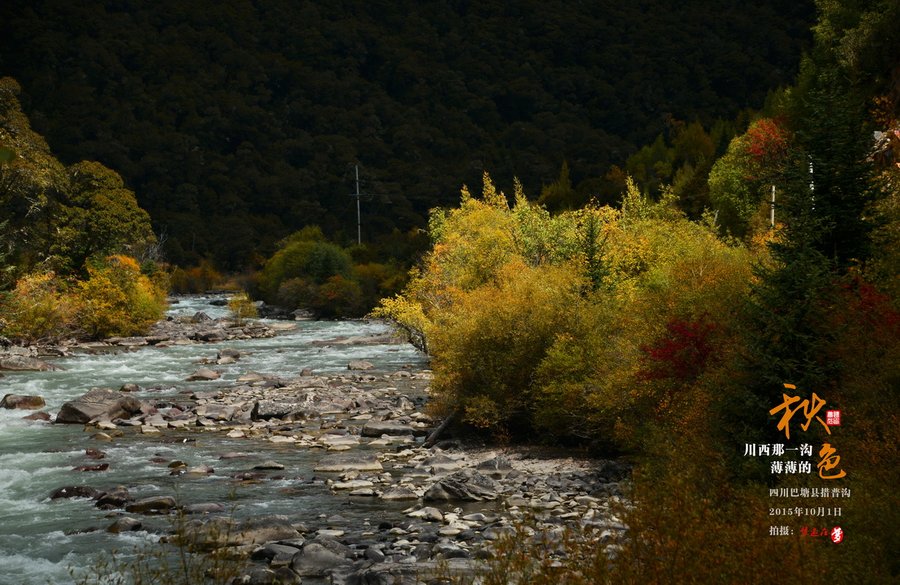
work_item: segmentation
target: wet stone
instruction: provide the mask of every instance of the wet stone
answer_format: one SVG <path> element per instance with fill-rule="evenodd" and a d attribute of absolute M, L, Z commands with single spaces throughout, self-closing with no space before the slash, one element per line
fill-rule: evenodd
<path fill-rule="evenodd" d="M 23 417 L 24 420 L 39 421 L 50 422 L 51 418 L 50 414 L 42 411 L 39 411 Z"/>
<path fill-rule="evenodd" d="M 37 410 L 47 405 L 41 396 L 31 395 L 26 395 L 6 394 L 0 401 L 0 408 L 27 410 Z"/>
<path fill-rule="evenodd" d="M 125 506 L 126 512 L 150 515 L 155 514 L 161 514 L 166 513 L 176 508 L 176 502 L 174 498 L 170 496 L 154 496 L 139 500 Z"/>
<path fill-rule="evenodd" d="M 348 453 L 340 453 L 323 457 L 314 470 L 318 472 L 333 472 L 342 473 L 350 471 L 383 471 L 383 467 L 374 454 L 359 452 L 352 452 Z"/>
<path fill-rule="evenodd" d="M 296 573 L 302 577 L 325 577 L 328 573 L 337 568 L 351 564 L 351 561 L 346 557 L 333 552 L 321 544 L 314 542 L 306 544 L 301 552 L 295 555 L 291 562 L 291 567 Z"/>
<path fill-rule="evenodd" d="M 116 534 L 124 532 L 137 531 L 142 529 L 142 522 L 137 519 L 129 517 L 121 517 L 114 522 L 107 528 L 107 532 Z"/>
<path fill-rule="evenodd" d="M 96 498 L 100 492 L 94 488 L 89 486 L 66 486 L 57 489 L 52 492 L 49 497 L 51 500 L 65 498 Z"/>
<path fill-rule="evenodd" d="M 289 564 L 293 557 L 299 552 L 301 547 L 296 547 L 273 543 L 269 543 L 264 546 L 257 549 L 251 554 L 251 559 L 256 560 L 265 560 L 269 561 L 273 564 Z"/>
<path fill-rule="evenodd" d="M 129 493 L 128 489 L 123 486 L 118 486 L 110 490 L 102 493 L 97 499 L 96 506 L 101 509 L 110 509 L 121 508 L 128 502 L 133 501 L 133 497 Z"/>

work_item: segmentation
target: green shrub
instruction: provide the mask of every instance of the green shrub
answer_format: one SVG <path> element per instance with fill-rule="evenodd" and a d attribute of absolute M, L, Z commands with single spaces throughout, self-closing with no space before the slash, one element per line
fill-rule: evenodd
<path fill-rule="evenodd" d="M 357 282 L 339 275 L 333 275 L 324 283 L 316 288 L 314 296 L 311 302 L 311 307 L 318 315 L 329 318 L 357 315 L 364 313 L 362 291 Z"/>

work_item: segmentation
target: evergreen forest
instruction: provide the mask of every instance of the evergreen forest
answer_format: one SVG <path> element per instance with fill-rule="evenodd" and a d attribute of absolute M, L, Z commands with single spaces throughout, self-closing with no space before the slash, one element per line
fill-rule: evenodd
<path fill-rule="evenodd" d="M 425 228 L 430 208 L 453 204 L 460 184 L 474 184 L 487 169 L 510 188 L 515 176 L 535 198 L 569 165 L 575 205 L 599 194 L 612 204 L 621 193 L 622 180 L 603 181 L 608 171 L 662 134 L 672 136 L 680 123 L 699 122 L 709 131 L 717 120 L 731 122 L 746 108 L 761 108 L 769 91 L 793 82 L 802 50 L 809 45 L 813 8 L 809 1 L 715 2 L 692 0 L 673 8 L 663 2 L 516 2 L 252 1 L 143 3 L 127 1 L 81 2 L 11 0 L 0 5 L 0 72 L 19 81 L 23 106 L 34 126 L 65 165 L 91 159 L 118 171 L 150 216 L 170 262 L 190 266 L 210 258 L 220 270 L 255 269 L 283 237 L 314 223 L 342 246 L 356 239 L 354 165 L 360 164 L 364 240 L 392 246 L 390 234 Z M 725 149 L 730 131 L 720 124 L 716 146 Z"/>

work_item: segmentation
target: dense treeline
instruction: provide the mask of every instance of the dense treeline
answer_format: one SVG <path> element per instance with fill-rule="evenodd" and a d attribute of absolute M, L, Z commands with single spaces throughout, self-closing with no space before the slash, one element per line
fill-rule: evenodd
<path fill-rule="evenodd" d="M 600 547 L 571 544 L 562 556 L 520 555 L 499 559 L 497 583 L 536 573 L 535 583 L 772 582 L 794 582 L 887 583 L 899 578 L 897 523 L 900 507 L 894 487 L 899 480 L 897 390 L 900 386 L 900 261 L 900 61 L 900 5 L 890 0 L 860 3 L 821 1 L 813 51 L 804 60 L 796 84 L 773 98 L 769 117 L 756 118 L 711 165 L 706 188 L 711 205 L 698 222 L 686 216 L 675 185 L 659 185 L 659 200 L 650 199 L 630 178 L 620 207 L 591 205 L 553 215 L 526 199 L 519 184 L 511 203 L 485 174 L 481 198 L 464 189 L 458 207 L 433 212 L 430 227 L 433 244 L 402 294 L 384 301 L 377 313 L 391 317 L 433 356 L 435 411 L 508 440 L 544 436 L 547 440 L 627 453 L 637 462 L 632 493 L 636 506 L 621 511 L 631 531 L 608 562 Z M 809 472 L 783 473 L 770 458 L 748 455 L 747 446 L 810 443 Z M 840 517 L 773 516 L 772 508 L 823 505 L 842 508 Z M 837 487 L 850 491 L 847 499 L 770 496 L 769 488 L 830 490 Z M 839 547 L 811 533 L 837 524 L 847 537 Z M 847 414 L 838 427 L 825 426 L 824 406 Z M 771 188 L 776 192 L 775 225 L 771 224 Z M 795 456 L 776 458 L 786 466 Z"/>
<path fill-rule="evenodd" d="M 534 196 L 558 176 L 561 163 L 567 161 L 578 203 L 602 191 L 614 198 L 622 182 L 603 180 L 611 164 L 619 164 L 662 132 L 674 138 L 679 120 L 700 121 L 708 130 L 718 118 L 730 120 L 746 106 L 760 107 L 768 90 L 791 81 L 811 18 L 810 2 L 688 1 L 675 8 L 661 2 L 295 2 L 126 2 L 78 3 L 46 0 L 4 2 L 0 8 L 0 71 L 21 81 L 27 111 L 65 164 L 88 158 L 118 170 L 150 213 L 171 261 L 188 265 L 213 256 L 222 269 L 246 268 L 272 252 L 277 241 L 306 225 L 317 224 L 343 244 L 354 236 L 352 163 L 363 162 L 365 233 L 366 240 L 424 225 L 428 208 L 453 203 L 449 196 L 461 182 L 475 182 L 486 167 L 500 177 L 518 176 Z"/>

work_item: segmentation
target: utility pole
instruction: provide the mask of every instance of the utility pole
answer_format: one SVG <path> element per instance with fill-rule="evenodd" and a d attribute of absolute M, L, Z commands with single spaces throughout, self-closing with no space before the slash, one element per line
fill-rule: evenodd
<path fill-rule="evenodd" d="M 770 225 L 774 230 L 775 224 L 775 206 L 776 188 L 773 183 L 771 190 L 770 216 Z"/>
<path fill-rule="evenodd" d="M 358 163 L 355 167 L 355 186 L 356 188 L 354 196 L 356 197 L 357 217 L 358 244 L 361 245 L 361 221 L 360 198 L 361 196 L 359 186 L 359 178 Z"/>
<path fill-rule="evenodd" d="M 361 197 L 366 196 L 369 201 L 376 196 L 385 199 L 389 205 L 390 201 L 385 194 L 383 195 L 371 193 L 362 193 L 360 190 L 359 165 L 355 163 L 355 192 L 349 195 L 356 198 L 357 216 L 357 240 L 359 245 L 362 245 L 361 226 Z"/>

